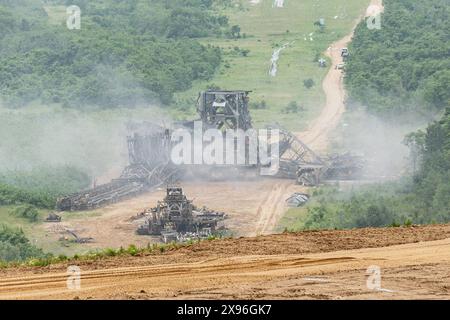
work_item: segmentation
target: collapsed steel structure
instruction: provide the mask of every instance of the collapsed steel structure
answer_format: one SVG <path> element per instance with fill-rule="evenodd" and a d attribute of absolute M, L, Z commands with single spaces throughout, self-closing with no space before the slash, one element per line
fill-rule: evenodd
<path fill-rule="evenodd" d="M 289 131 L 285 130 L 278 126 L 272 126 L 268 129 L 278 129 L 280 133 L 279 150 L 280 168 L 277 176 L 283 178 L 296 179 L 301 184 L 315 185 L 319 183 L 323 171 L 326 165 L 323 159 L 321 158 L 305 144 Z"/>
<path fill-rule="evenodd" d="M 109 183 L 59 199 L 57 203 L 57 209 L 61 211 L 88 210 L 114 203 L 139 194 L 150 189 L 173 183 L 189 172 L 194 175 L 204 175 L 218 179 L 222 177 L 229 177 L 231 172 L 237 171 L 239 175 L 255 171 L 254 169 L 262 166 L 258 161 L 258 165 L 230 166 L 226 168 L 222 166 L 210 166 L 206 171 L 205 166 L 185 168 L 186 166 L 174 165 L 171 161 L 170 156 L 173 144 L 171 138 L 172 130 L 148 123 L 144 123 L 133 129 L 134 133 L 127 137 L 129 160 L 129 164 L 124 170 L 119 178 L 113 180 Z M 278 143 L 279 149 L 279 169 L 276 177 L 295 179 L 299 184 L 307 186 L 315 186 L 325 179 L 347 179 L 357 177 L 360 173 L 364 163 L 361 158 L 348 153 L 326 157 L 320 157 L 292 133 L 278 126 L 268 126 L 268 132 L 277 129 L 279 133 L 279 141 L 270 141 L 271 144 Z M 247 130 L 252 128 L 252 124 L 248 106 L 249 100 L 249 91 L 223 91 L 211 90 L 199 93 L 197 110 L 203 125 L 203 129 L 216 128 L 220 130 Z M 194 127 L 194 121 L 174 124 L 191 131 Z"/>
<path fill-rule="evenodd" d="M 207 128 L 228 129 L 236 130 L 237 129 L 247 130 L 252 128 L 252 124 L 248 106 L 249 99 L 248 95 L 251 91 L 206 91 L 199 94 L 197 109 L 197 111 L 203 123 Z"/>
<path fill-rule="evenodd" d="M 144 223 L 137 228 L 137 233 L 141 235 L 161 235 L 165 243 L 173 240 L 179 241 L 181 237 L 185 238 L 190 236 L 197 238 L 207 237 L 216 233 L 220 229 L 224 229 L 223 226 L 218 227 L 219 222 L 225 219 L 225 213 L 210 210 L 204 207 L 200 209 L 193 205 L 191 200 L 188 200 L 181 187 L 167 187 L 166 192 L 166 196 L 163 201 L 159 202 L 156 207 L 143 214 L 148 216 Z"/>
<path fill-rule="evenodd" d="M 317 186 L 324 180 L 356 179 L 360 176 L 364 165 L 364 161 L 362 157 L 349 153 L 339 154 L 323 157 L 318 155 L 292 133 L 278 126 L 271 126 L 270 129 L 278 129 L 280 133 L 279 150 L 279 156 L 280 168 L 277 177 L 295 179 L 298 184 L 306 186 Z"/>
<path fill-rule="evenodd" d="M 108 183 L 77 193 L 58 199 L 56 206 L 57 210 L 62 211 L 71 211 L 90 210 L 127 199 L 149 190 L 177 180 L 179 172 L 179 168 L 172 164 L 169 159 L 170 141 L 170 131 L 162 128 L 156 128 L 152 126 L 152 133 L 143 134 L 136 132 L 127 138 L 129 161 L 129 165 L 124 169 L 119 178 L 115 179 Z"/>

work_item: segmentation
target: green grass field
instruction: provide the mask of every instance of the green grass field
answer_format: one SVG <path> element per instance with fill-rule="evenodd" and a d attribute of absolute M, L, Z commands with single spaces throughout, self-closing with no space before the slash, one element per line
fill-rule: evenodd
<path fill-rule="evenodd" d="M 13 212 L 17 206 L 0 206 L 0 224 L 6 225 L 11 228 L 22 229 L 31 243 L 47 252 L 57 255 L 62 254 L 70 256 L 77 253 L 84 253 L 90 250 L 81 244 L 78 244 L 67 241 L 57 241 L 61 235 L 51 231 L 51 229 L 55 224 L 44 221 L 50 211 L 51 210 L 39 210 L 38 220 L 35 222 L 31 222 L 27 219 L 14 215 Z M 69 221 L 73 219 L 79 218 L 82 216 L 92 218 L 101 214 L 95 211 L 81 213 L 77 212 L 69 212 L 63 213 L 63 221 Z M 68 238 L 72 238 L 69 235 Z"/>
<path fill-rule="evenodd" d="M 308 217 L 308 209 L 319 206 L 320 204 L 325 202 L 331 207 L 336 200 L 343 199 L 349 199 L 350 193 L 341 190 L 338 185 L 327 185 L 315 188 L 310 188 L 308 192 L 311 196 L 310 200 L 303 206 L 299 207 L 289 208 L 280 220 L 276 228 L 277 232 L 289 231 L 293 232 L 300 231 L 305 229 L 305 223 Z"/>
<path fill-rule="evenodd" d="M 266 101 L 268 108 L 251 111 L 256 127 L 268 123 L 278 122 L 292 130 L 304 129 L 309 121 L 318 115 L 324 103 L 324 94 L 320 85 L 329 68 L 319 68 L 316 58 L 326 50 L 330 44 L 349 33 L 356 19 L 362 14 L 369 4 L 369 0 L 285 0 L 285 8 L 272 8 L 272 0 L 262 0 L 258 5 L 251 5 L 249 1 L 236 1 L 237 6 L 224 10 L 230 19 L 230 25 L 239 25 L 241 29 L 241 39 L 204 39 L 203 43 L 222 47 L 225 52 L 225 62 L 218 73 L 209 82 L 197 82 L 191 89 L 176 96 L 182 102 L 197 97 L 197 92 L 213 85 L 225 89 L 240 89 L 251 90 L 251 101 L 256 102 Z M 292 43 L 281 54 L 278 63 L 278 72 L 276 77 L 269 76 L 270 61 L 273 51 L 286 43 Z M 295 101 L 305 109 L 296 113 L 284 113 L 283 110 L 291 101 Z M 322 33 L 313 23 L 321 18 L 325 19 L 325 29 Z M 310 89 L 305 88 L 303 81 L 310 78 L 314 80 L 315 86 Z M 238 54 L 233 47 L 249 50 L 248 57 Z M 195 109 L 191 108 L 181 116 L 187 118 L 191 117 Z M 180 117 L 180 110 L 175 109 L 172 114 Z"/>
<path fill-rule="evenodd" d="M 240 89 L 252 91 L 250 98 L 252 102 L 266 101 L 267 108 L 250 110 L 256 128 L 265 124 L 277 122 L 292 130 L 302 130 L 319 114 L 324 102 L 324 95 L 321 84 L 329 68 L 319 68 L 317 60 L 330 44 L 348 34 L 356 20 L 368 6 L 370 0 L 286 0 L 283 8 L 272 8 L 273 0 L 261 0 L 257 5 L 252 5 L 249 0 L 235 0 L 233 6 L 219 9 L 228 16 L 230 26 L 239 25 L 241 30 L 239 39 L 217 38 L 209 38 L 199 39 L 203 43 L 221 47 L 224 51 L 224 62 L 218 72 L 208 81 L 197 81 L 190 90 L 176 94 L 174 105 L 159 111 L 169 114 L 173 119 L 196 119 L 196 100 L 199 92 L 210 87 L 218 87 L 229 90 Z M 277 77 L 269 77 L 270 62 L 273 51 L 286 43 L 291 43 L 280 55 Z M 61 6 L 46 6 L 46 10 L 49 15 L 49 23 L 64 23 L 65 12 Z M 294 101 L 301 107 L 299 111 L 288 113 L 284 111 L 288 104 Z M 325 19 L 325 28 L 322 33 L 319 27 L 313 24 L 321 18 Z M 315 85 L 308 90 L 302 82 L 307 79 L 312 79 Z M 246 57 L 239 53 L 243 50 L 249 50 Z M 156 112 L 156 107 L 151 111 Z"/>

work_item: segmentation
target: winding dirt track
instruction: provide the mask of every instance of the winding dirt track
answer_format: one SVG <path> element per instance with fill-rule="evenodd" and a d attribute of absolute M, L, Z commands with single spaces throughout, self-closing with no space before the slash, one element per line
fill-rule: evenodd
<path fill-rule="evenodd" d="M 363 17 L 361 17 L 356 20 L 351 33 L 343 38 L 332 44 L 325 53 L 331 59 L 331 67 L 322 84 L 323 90 L 326 96 L 326 102 L 319 117 L 311 123 L 310 127 L 304 132 L 297 133 L 297 136 L 314 150 L 318 152 L 326 151 L 330 134 L 336 127 L 341 117 L 345 110 L 345 99 L 346 93 L 344 88 L 342 71 L 334 68 L 339 64 L 343 62 L 341 55 L 341 49 L 348 46 L 353 36 L 354 31 L 357 25 Z M 364 16 L 366 17 L 383 11 L 382 0 L 372 0 Z"/>
<path fill-rule="evenodd" d="M 285 210 L 285 200 L 287 197 L 286 191 L 287 187 L 286 183 L 276 183 L 273 188 L 269 195 L 259 207 L 257 212 L 259 217 L 258 223 L 256 225 L 256 235 L 265 234 L 271 233 L 281 217 Z"/>
<path fill-rule="evenodd" d="M 341 70 L 335 70 L 336 65 L 342 62 L 342 59 L 340 53 L 340 49 L 346 47 L 351 40 L 353 33 L 332 44 L 325 53 L 331 60 L 332 65 L 322 84 L 326 97 L 326 103 L 320 115 L 305 132 L 297 133 L 298 137 L 317 152 L 326 151 L 329 134 L 336 126 L 345 110 L 345 106 L 344 102 L 345 98 L 345 91 L 343 87 L 343 74 Z"/>
<path fill-rule="evenodd" d="M 142 299 L 165 298 L 187 299 L 204 298 L 237 299 L 277 299 L 281 298 L 296 299 L 432 299 L 439 298 L 450 299 L 450 224 L 420 227 L 375 229 L 358 229 L 347 231 L 326 231 L 276 235 L 206 242 L 162 254 L 157 253 L 139 257 L 110 258 L 105 260 L 78 262 L 81 269 L 81 282 L 79 290 L 68 290 L 67 285 L 66 263 L 44 268 L 34 268 L 8 269 L 0 271 L 0 299 Z M 367 287 L 367 268 L 373 264 L 381 268 L 381 286 L 378 290 Z"/>

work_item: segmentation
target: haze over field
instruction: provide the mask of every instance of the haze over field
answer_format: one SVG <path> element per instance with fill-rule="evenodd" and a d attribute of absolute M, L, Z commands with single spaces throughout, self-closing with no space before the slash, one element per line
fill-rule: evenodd
<path fill-rule="evenodd" d="M 447 0 L 126 0 L 71 0 L 69 4 L 80 7 L 80 29 L 67 27 L 67 0 L 0 0 L 0 276 L 0 298 L 70 298 L 157 299 L 162 298 L 219 299 L 389 299 L 449 297 L 450 243 L 450 40 L 450 7 Z M 264 164 L 242 167 L 177 165 L 168 160 L 173 130 L 181 127 L 192 138 L 193 120 L 198 120 L 217 135 L 228 129 L 258 129 L 281 126 L 282 150 L 270 164 L 280 163 L 276 177 L 261 175 Z M 80 268 L 83 283 L 77 292 L 66 290 L 67 266 Z M 370 270 L 382 270 L 383 287 L 370 288 L 365 280 Z"/>

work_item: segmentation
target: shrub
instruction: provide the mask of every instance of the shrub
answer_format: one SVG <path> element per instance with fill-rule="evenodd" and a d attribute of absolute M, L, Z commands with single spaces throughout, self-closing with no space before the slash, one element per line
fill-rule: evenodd
<path fill-rule="evenodd" d="M 303 81 L 304 86 L 308 89 L 312 88 L 315 84 L 314 80 L 310 78 Z"/>
<path fill-rule="evenodd" d="M 136 256 L 137 255 L 139 251 L 135 245 L 133 244 L 129 245 L 129 246 L 126 251 L 128 251 L 126 252 L 132 256 Z"/>
<path fill-rule="evenodd" d="M 4 225 L 0 227 L 0 261 L 23 261 L 32 258 L 40 259 L 49 257 L 49 255 L 43 253 L 43 251 L 31 244 L 29 240 L 26 237 L 22 230 L 18 229 L 14 229 Z"/>
<path fill-rule="evenodd" d="M 265 100 L 261 100 L 260 102 L 251 102 L 249 106 L 252 109 L 267 109 L 267 104 Z"/>
<path fill-rule="evenodd" d="M 115 250 L 111 248 L 108 248 L 104 250 L 104 254 L 107 256 L 116 256 L 118 252 Z"/>
<path fill-rule="evenodd" d="M 413 223 L 412 220 L 408 219 L 406 219 L 404 223 L 404 227 L 405 226 L 409 227 L 412 226 Z"/>
<path fill-rule="evenodd" d="M 296 101 L 291 101 L 282 111 L 282 112 L 287 114 L 292 113 L 299 113 L 297 112 L 302 111 L 305 109 L 302 106 L 298 105 Z"/>
<path fill-rule="evenodd" d="M 30 205 L 22 205 L 12 210 L 11 214 L 28 220 L 31 222 L 35 222 L 37 221 L 39 216 L 39 212 L 34 206 Z"/>

